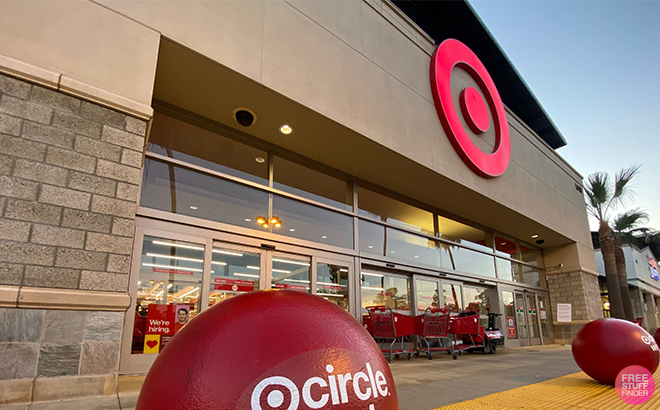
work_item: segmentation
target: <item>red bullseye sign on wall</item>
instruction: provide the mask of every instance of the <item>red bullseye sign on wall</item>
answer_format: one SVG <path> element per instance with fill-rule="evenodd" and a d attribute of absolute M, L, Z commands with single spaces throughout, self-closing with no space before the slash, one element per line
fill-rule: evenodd
<path fill-rule="evenodd" d="M 483 177 L 490 178 L 502 175 L 508 167 L 511 150 L 510 138 L 506 113 L 501 99 L 493 81 L 482 62 L 465 44 L 453 39 L 448 39 L 441 43 L 436 49 L 432 58 L 430 74 L 432 92 L 438 114 L 447 135 L 458 154 L 473 171 Z M 471 131 L 479 136 L 490 129 L 489 110 L 492 115 L 496 139 L 493 152 L 487 153 L 478 148 L 467 133 L 459 117 L 459 112 L 454 103 L 451 88 L 451 75 L 453 67 L 460 67 L 474 79 L 485 95 L 486 101 L 474 87 L 468 87 L 461 91 L 459 99 L 461 113 Z"/>

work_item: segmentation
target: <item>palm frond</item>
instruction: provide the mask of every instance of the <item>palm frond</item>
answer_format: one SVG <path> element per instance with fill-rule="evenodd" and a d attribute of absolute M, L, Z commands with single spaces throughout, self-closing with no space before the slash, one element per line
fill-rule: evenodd
<path fill-rule="evenodd" d="M 638 208 L 626 211 L 620 214 L 614 219 L 613 226 L 613 231 L 620 232 L 624 232 L 636 230 L 641 229 L 640 225 L 649 221 L 649 216 L 646 212 L 642 211 Z"/>
<path fill-rule="evenodd" d="M 634 176 L 638 174 L 641 167 L 641 164 L 635 164 L 627 168 L 623 169 L 618 172 L 615 178 L 614 187 L 614 191 L 612 199 L 612 202 L 623 206 L 627 200 L 632 198 L 633 192 L 630 186 L 630 183 Z"/>
<path fill-rule="evenodd" d="M 589 175 L 585 184 L 585 193 L 587 197 L 587 207 L 589 208 L 589 212 L 600 221 L 606 219 L 605 216 L 607 208 L 612 197 L 612 183 L 608 174 L 604 172 L 598 172 Z"/>

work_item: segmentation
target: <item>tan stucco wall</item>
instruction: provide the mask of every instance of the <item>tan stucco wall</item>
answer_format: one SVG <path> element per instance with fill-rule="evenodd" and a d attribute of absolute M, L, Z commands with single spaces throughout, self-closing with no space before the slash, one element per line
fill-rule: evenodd
<path fill-rule="evenodd" d="M 98 0 L 103 6 L 88 1 L 18 4 L 3 2 L 0 6 L 0 23 L 4 27 L 0 39 L 0 53 L 46 69 L 61 72 L 119 95 L 142 102 L 150 102 L 159 33 L 325 116 L 350 129 L 555 231 L 586 248 L 591 246 L 583 196 L 573 186 L 581 177 L 513 115 L 509 114 L 512 145 L 512 159 L 508 170 L 501 178 L 485 179 L 477 176 L 464 165 L 447 139 L 436 114 L 431 95 L 428 76 L 432 43 L 386 4 L 378 0 L 360 1 L 306 1 L 136 2 Z"/>

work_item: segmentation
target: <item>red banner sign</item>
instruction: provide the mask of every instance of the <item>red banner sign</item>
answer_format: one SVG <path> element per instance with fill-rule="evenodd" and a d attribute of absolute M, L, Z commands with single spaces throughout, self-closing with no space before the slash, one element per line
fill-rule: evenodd
<path fill-rule="evenodd" d="M 275 288 L 282 289 L 288 289 L 301 290 L 305 291 L 308 289 L 304 286 L 296 285 L 285 284 L 277 283 L 275 284 Z"/>
<path fill-rule="evenodd" d="M 325 289 L 339 290 L 340 291 L 344 289 L 343 287 L 334 285 L 323 285 L 322 288 Z"/>
<path fill-rule="evenodd" d="M 162 273 L 174 274 L 189 275 L 194 275 L 194 272 L 188 271 L 184 271 L 171 269 L 153 268 L 152 267 L 153 272 Z"/>
<path fill-rule="evenodd" d="M 515 319 L 512 317 L 507 317 L 507 321 L 508 337 L 511 338 L 516 338 L 516 334 Z"/>
<path fill-rule="evenodd" d="M 239 292 L 249 292 L 255 290 L 255 285 L 254 281 L 238 280 L 226 278 L 215 278 L 215 282 L 214 287 L 215 290 L 221 290 Z"/>

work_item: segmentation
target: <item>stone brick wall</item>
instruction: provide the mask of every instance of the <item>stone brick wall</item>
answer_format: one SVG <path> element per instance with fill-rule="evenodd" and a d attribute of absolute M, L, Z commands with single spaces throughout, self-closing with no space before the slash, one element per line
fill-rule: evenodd
<path fill-rule="evenodd" d="M 0 285 L 126 293 L 127 289 L 146 126 L 146 122 L 65 94 L 0 74 Z M 12 308 L 0 308 L 0 403 L 53 400 L 84 395 L 110 394 L 115 391 L 124 313 L 99 310 L 85 311 Z"/>
<path fill-rule="evenodd" d="M 127 288 L 138 188 L 141 176 L 141 166 L 146 122 L 52 90 L 0 75 L 0 284 L 28 286 L 125 292 Z"/>
<path fill-rule="evenodd" d="M 100 395 L 113 393 L 119 360 L 120 346 L 123 324 L 123 313 L 116 312 L 1 308 L 0 313 L 0 355 L 2 362 L 0 369 L 0 403 L 23 402 L 64 399 L 83 395 Z"/>
<path fill-rule="evenodd" d="M 580 271 L 575 272 L 557 273 L 548 272 L 547 277 L 552 307 L 555 343 L 570 344 L 576 332 L 585 324 L 603 316 L 601 305 L 600 290 L 598 283 L 598 277 L 592 274 Z M 557 303 L 570 303 L 572 307 L 572 324 L 557 323 Z"/>

